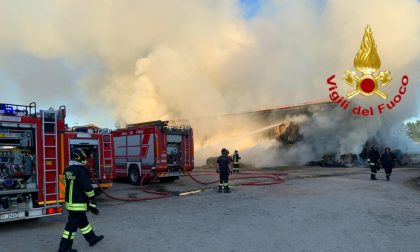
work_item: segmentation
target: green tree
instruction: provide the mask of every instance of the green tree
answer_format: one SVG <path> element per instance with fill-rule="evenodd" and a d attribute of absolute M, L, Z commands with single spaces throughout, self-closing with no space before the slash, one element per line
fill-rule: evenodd
<path fill-rule="evenodd" d="M 420 141 L 420 120 L 415 121 L 417 122 L 409 122 L 405 124 L 406 131 L 408 136 L 416 141 Z"/>

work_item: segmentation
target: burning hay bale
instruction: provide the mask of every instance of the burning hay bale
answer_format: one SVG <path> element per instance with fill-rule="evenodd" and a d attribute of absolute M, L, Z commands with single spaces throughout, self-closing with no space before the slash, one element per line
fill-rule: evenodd
<path fill-rule="evenodd" d="M 283 143 L 285 146 L 290 145 L 296 144 L 298 141 L 302 140 L 303 136 L 299 134 L 299 126 L 293 122 L 284 122 L 286 123 L 282 123 L 276 127 L 273 128 L 270 132 L 270 137 L 275 139 Z"/>
<path fill-rule="evenodd" d="M 332 153 L 328 153 L 323 155 L 321 160 L 316 161 L 312 161 L 307 164 L 309 166 L 333 167 L 350 167 L 359 166 L 363 164 L 363 160 L 359 159 L 358 155 L 350 153 L 344 154 Z"/>
<path fill-rule="evenodd" d="M 400 157 L 398 157 L 402 166 L 420 166 L 420 154 L 401 154 Z"/>
<path fill-rule="evenodd" d="M 206 166 L 209 168 L 213 168 L 216 169 L 217 167 L 217 161 L 218 157 L 209 157 L 211 158 L 207 158 L 206 162 Z"/>

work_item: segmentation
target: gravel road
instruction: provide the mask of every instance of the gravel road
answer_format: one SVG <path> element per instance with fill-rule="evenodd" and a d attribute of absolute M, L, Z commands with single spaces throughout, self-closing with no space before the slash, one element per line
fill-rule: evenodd
<path fill-rule="evenodd" d="M 98 198 L 98 206 L 101 211 L 100 217 L 89 215 L 90 220 L 98 234 L 104 234 L 106 239 L 90 249 L 79 231 L 73 247 L 81 251 L 192 251 L 220 251 L 224 252 L 243 251 L 391 251 L 420 251 L 420 193 L 417 188 L 418 182 L 414 179 L 420 176 L 420 169 L 399 168 L 394 171 L 390 182 L 385 181 L 385 175 L 380 172 L 378 181 L 369 181 L 368 169 L 356 168 L 327 169 L 323 168 L 310 168 L 305 169 L 290 170 L 286 182 L 278 185 L 262 187 L 240 186 L 232 187 L 232 194 L 217 194 L 215 186 L 199 186 L 186 177 L 172 183 L 148 186 L 158 190 L 169 190 L 175 194 L 196 189 L 203 189 L 198 193 L 139 203 L 124 203 L 109 200 L 102 195 Z M 56 251 L 66 219 L 66 215 L 40 219 L 0 224 L 0 251 Z M 144 196 L 137 188 L 124 183 L 117 183 L 109 192 L 119 196 L 138 197 Z M 205 180 L 216 177 L 205 173 L 199 177 Z"/>

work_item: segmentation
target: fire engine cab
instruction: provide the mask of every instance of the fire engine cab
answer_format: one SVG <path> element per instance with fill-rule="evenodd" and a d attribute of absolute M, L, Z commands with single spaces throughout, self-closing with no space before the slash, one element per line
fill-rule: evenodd
<path fill-rule="evenodd" d="M 112 186 L 113 170 L 112 136 L 109 131 L 101 132 L 80 132 L 66 131 L 65 119 L 66 115 L 66 109 L 63 105 L 59 109 L 37 110 L 35 102 L 28 105 L 0 104 L 0 222 L 42 217 L 62 213 L 65 194 L 65 188 L 62 178 L 63 171 L 68 164 L 71 149 L 77 147 L 82 148 L 87 154 L 90 160 L 88 164 L 92 169 L 97 181 L 105 188 Z"/>
<path fill-rule="evenodd" d="M 118 129 L 112 132 L 114 145 L 115 167 L 116 177 L 128 178 L 131 184 L 138 185 L 142 177 L 146 179 L 158 178 L 161 181 L 172 181 L 179 178 L 180 172 L 184 169 L 188 171 L 192 170 L 194 166 L 193 151 L 193 132 L 191 127 L 185 126 L 176 127 L 168 126 L 168 121 L 153 121 L 143 123 L 131 124 L 124 128 Z"/>

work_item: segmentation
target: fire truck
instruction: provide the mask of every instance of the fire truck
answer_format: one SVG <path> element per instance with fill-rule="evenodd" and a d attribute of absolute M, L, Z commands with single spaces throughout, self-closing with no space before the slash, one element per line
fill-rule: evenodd
<path fill-rule="evenodd" d="M 92 181 L 92 186 L 96 189 L 98 189 L 96 182 L 104 189 L 111 187 L 115 176 L 113 166 L 113 144 L 111 131 L 107 129 L 98 129 L 100 128 L 91 129 L 83 127 L 76 127 L 70 131 L 66 131 L 64 137 L 64 145 L 66 150 L 70 150 L 64 152 L 64 159 L 68 162 L 70 158 L 70 151 L 74 148 L 79 148 L 83 150 L 88 157 L 86 165 L 90 171 L 94 174 L 96 181 Z M 100 190 L 94 190 L 98 192 Z"/>
<path fill-rule="evenodd" d="M 183 169 L 190 171 L 194 168 L 193 143 L 193 132 L 191 127 L 187 126 L 181 126 L 177 127 L 169 126 L 167 121 L 153 121 L 128 125 L 126 128 L 117 129 L 112 132 L 114 145 L 115 165 L 115 169 L 116 177 L 127 178 L 131 184 L 138 185 L 143 177 L 147 179 L 157 178 L 161 181 L 172 181 L 179 179 L 180 173 Z"/>
<path fill-rule="evenodd" d="M 65 119 L 66 115 L 66 109 L 64 105 L 57 109 L 37 110 L 35 102 L 28 105 L 0 104 L 0 222 L 34 218 L 55 215 L 63 212 L 63 206 L 65 190 L 62 175 L 64 169 L 68 163 L 71 149 L 77 147 L 84 149 L 89 156 L 92 168 L 96 177 L 105 188 L 112 185 L 111 180 L 114 176 L 112 168 L 113 163 L 112 142 L 112 136 L 110 132 L 100 133 L 74 132 L 66 131 Z"/>

